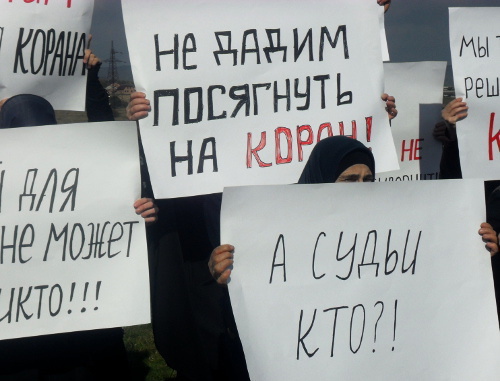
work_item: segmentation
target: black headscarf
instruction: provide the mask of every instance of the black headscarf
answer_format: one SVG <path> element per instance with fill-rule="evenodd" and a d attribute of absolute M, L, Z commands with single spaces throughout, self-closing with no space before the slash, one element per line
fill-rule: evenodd
<path fill-rule="evenodd" d="M 317 143 L 312 152 L 306 164 L 298 182 L 300 184 L 332 183 L 336 181 L 340 174 L 346 169 L 355 164 L 366 164 L 373 174 L 375 174 L 375 162 L 372 152 L 360 142 L 354 139 L 343 136 L 332 136 L 324 139 Z"/>
<path fill-rule="evenodd" d="M 3 105 L 0 112 L 0 128 L 10 128 L 36 126 L 57 124 L 53 107 L 47 100 L 39 96 L 28 94 L 21 94 L 9 98 Z"/>

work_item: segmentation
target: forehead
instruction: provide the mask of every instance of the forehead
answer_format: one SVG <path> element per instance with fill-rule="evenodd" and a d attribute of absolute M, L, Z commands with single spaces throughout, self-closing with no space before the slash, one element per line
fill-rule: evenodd
<path fill-rule="evenodd" d="M 352 175 L 359 175 L 364 176 L 368 174 L 372 174 L 372 173 L 370 169 L 367 165 L 363 164 L 356 164 L 349 167 L 340 174 L 339 177 L 343 176 Z"/>

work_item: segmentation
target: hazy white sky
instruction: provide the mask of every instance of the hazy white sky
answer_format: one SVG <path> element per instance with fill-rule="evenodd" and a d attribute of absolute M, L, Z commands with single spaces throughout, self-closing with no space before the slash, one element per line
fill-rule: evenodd
<path fill-rule="evenodd" d="M 428 61 L 450 61 L 448 25 L 448 7 L 495 6 L 500 6 L 500 0 L 393 0 L 393 4 L 386 15 L 385 22 L 391 60 L 395 62 Z"/>
<path fill-rule="evenodd" d="M 449 61 L 450 57 L 448 37 L 448 7 L 479 6 L 500 6 L 500 0 L 393 0 L 393 3 L 385 18 L 391 61 L 396 62 L 423 61 Z M 92 32 L 94 36 L 92 44 L 96 54 L 104 59 L 108 58 L 112 39 L 116 50 L 123 53 L 116 56 L 123 61 L 129 62 L 126 44 L 126 40 L 122 18 L 120 0 L 95 0 L 95 5 Z M 105 77 L 107 73 L 107 66 L 104 66 L 100 77 Z M 138 27 L 144 27 L 141 20 L 137 20 Z M 146 7 L 148 0 L 136 0 L 143 2 Z"/>

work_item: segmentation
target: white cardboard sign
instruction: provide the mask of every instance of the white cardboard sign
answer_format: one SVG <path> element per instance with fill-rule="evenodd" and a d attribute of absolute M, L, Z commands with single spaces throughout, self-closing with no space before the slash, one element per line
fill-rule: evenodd
<path fill-rule="evenodd" d="M 135 214 L 132 204 L 140 195 L 139 161 L 136 126 L 130 122 L 107 122 L 20 128 L 0 130 L 0 265 L 2 275 L 0 281 L 0 339 L 148 323 L 150 318 L 147 253 L 143 218 Z"/>
<path fill-rule="evenodd" d="M 210 2 L 151 0 L 147 7 L 134 0 L 121 0 L 135 83 L 138 91 L 144 91 L 151 102 L 152 110 L 147 118 L 140 121 L 142 139 L 155 193 L 158 198 L 184 196 L 222 191 L 224 186 L 235 185 L 290 183 L 296 181 L 315 143 L 330 134 L 353 135 L 372 148 L 381 171 L 397 169 L 397 160 L 387 117 L 380 96 L 383 91 L 383 72 L 380 41 L 379 6 L 373 1 L 316 0 L 312 1 L 249 1 L 239 0 Z"/>
<path fill-rule="evenodd" d="M 382 57 L 384 62 L 386 61 L 390 61 L 390 57 L 388 48 L 387 39 L 385 28 L 385 19 L 383 7 L 382 6 L 379 12 L 380 32 L 380 37 L 382 52 Z"/>
<path fill-rule="evenodd" d="M 446 67 L 446 62 L 428 62 L 384 63 L 385 92 L 395 97 L 399 116 L 391 121 L 391 127 L 399 162 L 399 170 L 386 172 L 377 174 L 377 181 L 399 181 L 437 179 L 439 174 L 439 168 L 442 149 L 441 143 L 433 138 L 433 127 L 440 119 L 440 114 L 442 107 L 443 86 Z"/>
<path fill-rule="evenodd" d="M 494 380 L 499 373 L 500 338 L 489 255 L 476 231 L 484 218 L 483 185 L 481 181 L 435 181 L 358 184 L 333 184 L 227 188 L 224 192 L 221 224 L 222 242 L 235 245 L 234 265 L 229 286 L 232 306 L 252 380 L 300 380 Z M 442 202 L 453 193 L 453 203 Z"/>
<path fill-rule="evenodd" d="M 82 64 L 91 22 L 94 0 L 47 0 L 41 1 L 5 0 L 0 3 L 0 99 L 20 94 L 33 94 L 41 96 L 48 100 L 56 110 L 70 110 L 81 111 L 85 110 L 86 70 Z"/>
<path fill-rule="evenodd" d="M 499 95 L 500 81 L 498 71 L 500 63 L 500 46 L 499 42 L 500 28 L 497 22 L 500 16 L 500 7 L 480 7 L 476 8 L 449 8 L 450 26 L 450 43 L 456 96 L 464 98 L 469 108 L 467 118 L 457 123 L 457 131 L 462 172 L 463 178 L 481 178 L 485 180 L 491 180 L 500 178 L 500 130 L 498 116 L 500 109 Z"/>

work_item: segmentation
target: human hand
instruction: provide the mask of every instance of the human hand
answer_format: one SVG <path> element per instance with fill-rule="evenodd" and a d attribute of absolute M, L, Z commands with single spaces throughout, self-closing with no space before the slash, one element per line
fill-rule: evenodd
<path fill-rule="evenodd" d="M 99 57 L 92 53 L 92 51 L 90 48 L 91 41 L 92 39 L 92 35 L 89 35 L 89 37 L 87 43 L 87 47 L 84 53 L 83 63 L 87 65 L 87 69 L 91 69 L 96 66 L 100 65 L 102 63 Z"/>
<path fill-rule="evenodd" d="M 398 112 L 396 108 L 395 98 L 385 93 L 381 95 L 381 99 L 386 103 L 386 105 L 385 109 L 388 115 L 389 119 L 390 120 L 394 119 L 397 116 Z"/>
<path fill-rule="evenodd" d="M 158 218 L 158 208 L 154 202 L 154 200 L 150 198 L 141 198 L 137 200 L 133 204 L 136 214 L 144 218 L 146 225 L 150 225 L 156 222 Z"/>
<path fill-rule="evenodd" d="M 384 12 L 385 12 L 389 9 L 391 2 L 391 0 L 377 0 L 377 4 L 379 5 L 383 5 L 384 7 Z"/>
<path fill-rule="evenodd" d="M 209 270 L 213 277 L 219 284 L 223 285 L 227 285 L 234 261 L 233 258 L 234 246 L 227 244 L 216 247 L 212 252 L 208 264 Z"/>
<path fill-rule="evenodd" d="M 453 133 L 453 131 L 449 131 L 448 125 L 443 121 L 437 123 L 434 128 L 433 131 L 433 137 L 437 140 L 443 143 L 448 143 L 452 141 L 456 140 L 456 134 Z"/>
<path fill-rule="evenodd" d="M 466 102 L 463 102 L 463 98 L 456 98 L 447 104 L 441 112 L 442 118 L 446 121 L 451 124 L 456 124 L 457 121 L 464 118 L 468 115 L 468 108 Z"/>
<path fill-rule="evenodd" d="M 482 237 L 483 242 L 486 242 L 485 247 L 492 257 L 493 256 L 498 253 L 499 249 L 498 242 L 498 238 L 497 234 L 489 223 L 484 223 L 480 224 L 480 228 L 478 232 Z"/>
<path fill-rule="evenodd" d="M 147 117 L 151 110 L 150 101 L 147 99 L 145 94 L 141 92 L 135 92 L 131 94 L 130 101 L 126 108 L 126 114 L 128 119 L 134 121 Z"/>
<path fill-rule="evenodd" d="M 1 110 L 4 104 L 9 98 L 5 98 L 1 100 L 0 101 L 0 110 Z"/>

